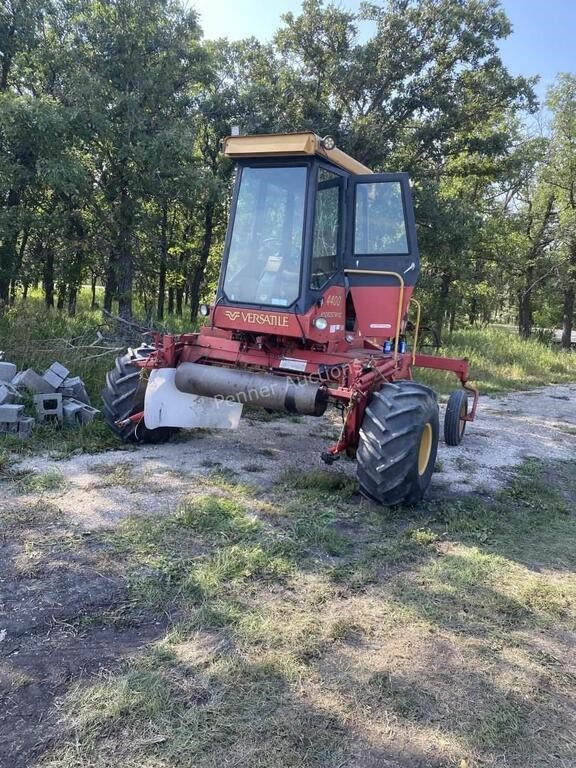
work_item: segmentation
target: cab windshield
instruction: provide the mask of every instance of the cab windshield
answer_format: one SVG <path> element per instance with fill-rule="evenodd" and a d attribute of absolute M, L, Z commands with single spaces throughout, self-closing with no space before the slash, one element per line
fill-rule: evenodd
<path fill-rule="evenodd" d="M 308 167 L 304 166 L 290 167 L 243 167 L 231 235 L 224 285 L 224 291 L 229 301 L 284 307 L 293 304 L 299 296 L 300 277 L 303 239 L 306 183 Z"/>

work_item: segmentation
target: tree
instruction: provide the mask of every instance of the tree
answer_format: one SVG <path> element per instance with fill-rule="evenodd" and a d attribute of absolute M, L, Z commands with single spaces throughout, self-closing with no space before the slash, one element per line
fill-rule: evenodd
<path fill-rule="evenodd" d="M 205 75 L 205 58 L 199 43 L 200 33 L 195 12 L 185 12 L 174 0 L 83 0 L 76 20 L 75 49 L 92 97 L 89 107 L 93 133 L 92 137 L 95 178 L 107 214 L 104 218 L 110 234 L 110 251 L 106 270 L 109 295 L 114 287 L 119 298 L 119 314 L 124 317 L 132 316 L 135 266 L 135 235 L 141 201 L 150 193 L 150 187 L 157 181 L 160 197 L 168 186 L 183 178 L 172 161 L 182 147 L 183 134 L 189 134 L 184 125 L 192 105 L 190 98 L 193 83 L 199 85 Z M 162 166 L 162 160 L 167 158 L 169 164 Z"/>
<path fill-rule="evenodd" d="M 24 191 L 34 177 L 37 157 L 36 140 L 45 140 L 42 130 L 38 133 L 37 128 L 50 119 L 51 105 L 36 105 L 31 98 L 18 98 L 16 90 L 20 84 L 15 69 L 15 62 L 23 52 L 37 45 L 42 16 L 40 1 L 8 0 L 0 9 L 0 223 L 1 227 L 0 248 L 0 304 L 8 302 L 10 285 L 18 259 L 17 246 L 21 223 L 20 206 Z M 18 128 L 21 122 L 23 129 Z"/>
<path fill-rule="evenodd" d="M 562 278 L 561 289 L 563 296 L 563 323 L 562 346 L 570 350 L 574 321 L 576 286 L 576 76 L 572 74 L 563 74 L 559 76 L 557 84 L 548 91 L 547 104 L 552 113 L 552 129 L 548 162 L 542 180 L 555 198 L 557 211 L 557 226 L 556 235 L 557 247 L 561 255 L 564 267 L 561 271 Z"/>

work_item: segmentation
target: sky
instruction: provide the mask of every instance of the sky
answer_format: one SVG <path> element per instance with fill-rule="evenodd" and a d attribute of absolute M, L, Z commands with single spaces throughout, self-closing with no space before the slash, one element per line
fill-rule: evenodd
<path fill-rule="evenodd" d="M 539 96 L 543 96 L 547 87 L 552 83 L 558 72 L 576 72 L 576 0 L 503 0 L 503 4 L 514 30 L 511 36 L 501 44 L 501 53 L 504 62 L 513 75 L 539 75 L 541 80 L 536 89 Z M 226 37 L 236 39 L 253 36 L 263 40 L 270 39 L 280 24 L 281 15 L 289 11 L 297 13 L 301 5 L 300 0 L 184 0 L 188 6 L 195 9 L 200 15 L 200 21 L 206 38 Z M 355 10 L 359 5 L 359 0 L 340 0 L 339 5 Z"/>

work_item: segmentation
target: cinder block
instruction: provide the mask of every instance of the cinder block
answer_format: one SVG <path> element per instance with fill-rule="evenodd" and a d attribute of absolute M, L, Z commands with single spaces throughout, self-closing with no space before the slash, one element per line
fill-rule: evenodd
<path fill-rule="evenodd" d="M 55 361 L 43 374 L 42 378 L 52 386 L 55 391 L 63 384 L 64 380 L 69 376 L 69 370 L 59 363 Z"/>
<path fill-rule="evenodd" d="M 49 369 L 42 375 L 42 379 L 50 386 L 52 391 L 56 391 L 62 384 L 63 380 L 59 376 Z"/>
<path fill-rule="evenodd" d="M 0 433 L 9 434 L 18 434 L 18 422 L 0 422 Z"/>
<path fill-rule="evenodd" d="M 27 370 L 17 374 L 11 382 L 13 386 L 27 389 L 35 394 L 46 394 L 54 392 L 55 388 L 51 385 L 33 369 L 29 368 Z"/>
<path fill-rule="evenodd" d="M 63 381 L 69 376 L 70 372 L 67 368 L 58 362 L 53 362 L 48 370 L 50 370 L 56 375 Z"/>
<path fill-rule="evenodd" d="M 7 403 L 13 403 L 13 396 L 11 392 L 10 392 L 5 384 L 0 384 L 0 405 Z"/>
<path fill-rule="evenodd" d="M 9 383 L 0 383 L 0 405 L 7 403 L 16 403 L 20 402 L 21 398 L 20 394 L 16 388 Z"/>
<path fill-rule="evenodd" d="M 76 376 L 77 377 L 69 377 L 65 379 L 58 391 L 62 393 L 64 397 L 69 397 L 80 401 L 90 406 L 90 401 L 83 382 L 80 377 Z"/>
<path fill-rule="evenodd" d="M 21 402 L 23 398 L 21 392 L 11 383 L 6 383 L 5 385 L 11 394 L 13 398 L 13 402 Z"/>
<path fill-rule="evenodd" d="M 79 411 L 79 418 L 82 424 L 86 424 L 92 421 L 100 412 L 99 410 L 89 405 L 84 404 L 84 405 L 81 411 Z"/>
<path fill-rule="evenodd" d="M 63 412 L 62 397 L 61 393 L 55 393 L 48 394 L 40 394 L 34 396 L 34 403 L 37 411 L 38 421 L 55 420 L 61 423 L 63 419 Z"/>
<path fill-rule="evenodd" d="M 17 423 L 18 429 L 18 433 L 19 437 L 23 438 L 27 438 L 31 435 L 35 425 L 35 419 L 32 417 L 22 417 Z"/>
<path fill-rule="evenodd" d="M 0 361 L 0 381 L 5 382 L 9 382 L 13 379 L 16 374 L 17 370 L 17 366 L 11 362 Z"/>
<path fill-rule="evenodd" d="M 71 425 L 86 424 L 93 420 L 99 411 L 91 406 L 73 398 L 64 398 L 63 403 L 64 423 Z"/>
<path fill-rule="evenodd" d="M 10 404 L 6 404 L 0 405 L 0 422 L 5 423 L 13 423 L 18 421 L 22 417 L 24 409 L 24 405 Z"/>
<path fill-rule="evenodd" d="M 82 421 L 80 413 L 85 406 L 83 403 L 73 398 L 64 397 L 63 400 L 63 415 L 65 424 L 76 425 L 83 422 Z"/>

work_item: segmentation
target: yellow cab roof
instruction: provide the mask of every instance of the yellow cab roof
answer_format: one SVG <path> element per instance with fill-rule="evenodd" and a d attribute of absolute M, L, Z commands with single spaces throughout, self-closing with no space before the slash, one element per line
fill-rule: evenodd
<path fill-rule="evenodd" d="M 336 148 L 328 150 L 323 147 L 321 138 L 310 130 L 309 132 L 236 136 L 230 136 L 224 139 L 223 146 L 223 153 L 227 156 L 233 158 L 267 157 L 282 156 L 307 156 L 316 155 L 353 174 L 371 174 L 372 170 L 342 151 Z"/>

